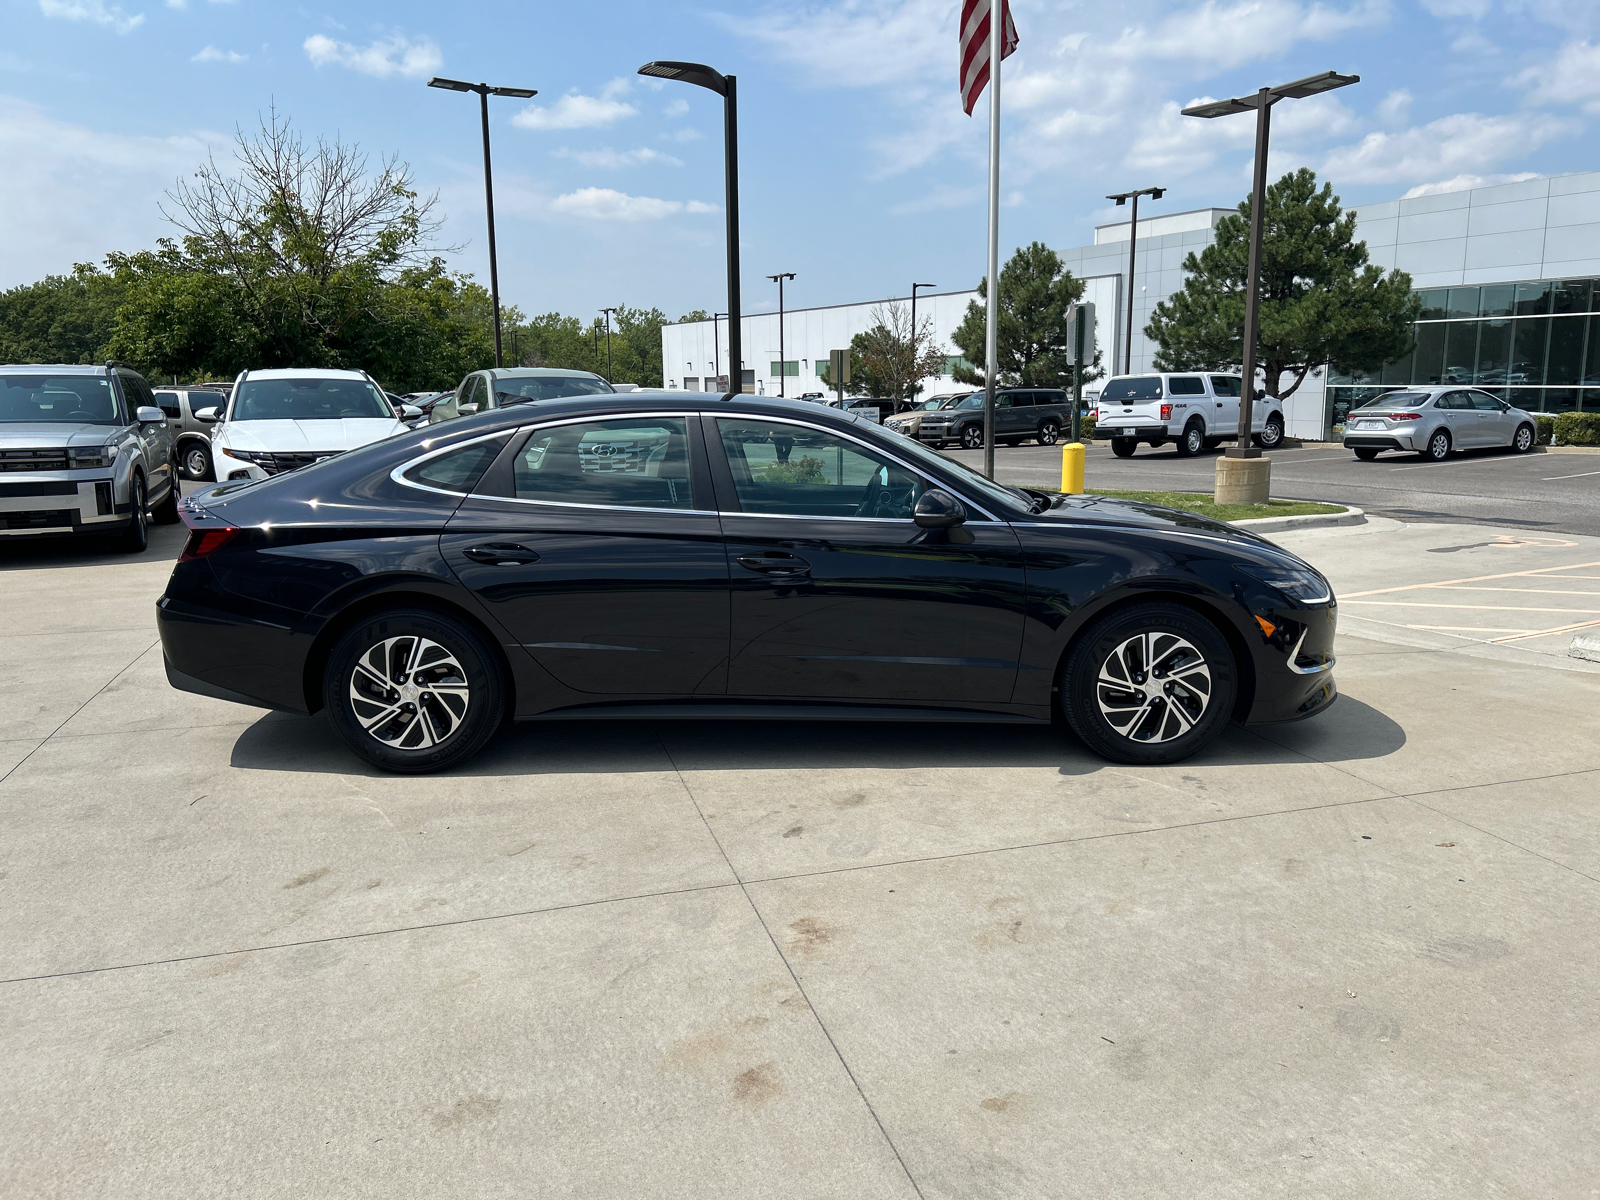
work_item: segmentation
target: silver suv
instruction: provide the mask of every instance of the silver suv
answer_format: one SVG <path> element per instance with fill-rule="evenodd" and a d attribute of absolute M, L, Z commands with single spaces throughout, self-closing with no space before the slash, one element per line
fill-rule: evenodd
<path fill-rule="evenodd" d="M 168 420 L 143 376 L 119 363 L 100 366 L 62 365 L 0 365 L 0 536 L 61 535 L 119 535 L 121 548 L 137 553 L 148 545 L 148 522 L 176 523 L 179 491 L 176 455 Z"/>
<path fill-rule="evenodd" d="M 156 402 L 166 412 L 176 445 L 178 459 L 183 476 L 191 480 L 210 480 L 214 476 L 211 449 L 211 435 L 215 421 L 201 421 L 195 414 L 209 408 L 225 410 L 228 400 L 227 394 L 218 389 L 182 388 L 160 388 L 155 391 Z"/>

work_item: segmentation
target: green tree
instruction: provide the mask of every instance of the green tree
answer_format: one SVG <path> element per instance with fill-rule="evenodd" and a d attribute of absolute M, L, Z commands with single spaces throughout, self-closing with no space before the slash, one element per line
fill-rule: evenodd
<path fill-rule="evenodd" d="M 893 304 L 874 308 L 870 316 L 873 323 L 870 329 L 853 337 L 851 344 L 851 381 L 848 387 L 851 394 L 876 396 L 891 399 L 897 412 L 914 398 L 918 383 L 922 378 L 943 373 L 946 355 L 934 343 L 931 318 L 924 318 L 914 336 L 907 306 Z"/>
<path fill-rule="evenodd" d="M 1344 213 L 1329 184 L 1318 189 L 1315 173 L 1303 167 L 1268 187 L 1264 212 L 1257 367 L 1264 371 L 1266 394 L 1281 398 L 1292 395 L 1312 371 L 1326 364 L 1340 371 L 1371 370 L 1408 354 L 1421 304 L 1405 271 L 1384 271 L 1369 262 L 1365 243 L 1354 241 L 1355 213 Z M 1157 305 L 1145 332 L 1160 348 L 1154 361 L 1161 370 L 1216 370 L 1241 364 L 1251 201 L 1247 199 L 1217 226 L 1212 244 L 1183 261 L 1188 276 L 1182 290 Z M 1293 378 L 1286 388 L 1281 385 L 1285 374 Z"/>
<path fill-rule="evenodd" d="M 1070 305 L 1081 298 L 1085 287 L 1063 266 L 1058 255 L 1040 241 L 1018 249 L 1000 272 L 997 341 L 998 380 L 1005 385 L 1072 387 L 1074 366 L 1067 311 Z M 965 317 L 951 338 L 971 367 L 958 365 L 954 376 L 958 382 L 982 386 L 986 370 L 986 304 L 970 302 Z M 1085 366 L 1084 383 L 1099 377 L 1098 356 L 1095 367 Z M 979 297 L 987 298 L 987 279 L 978 282 Z"/>
<path fill-rule="evenodd" d="M 0 293 L 0 362 L 80 364 L 102 362 L 110 356 L 109 346 L 122 291 L 114 280 L 91 265 L 78 264 L 71 275 L 51 276 L 35 283 L 15 287 Z"/>

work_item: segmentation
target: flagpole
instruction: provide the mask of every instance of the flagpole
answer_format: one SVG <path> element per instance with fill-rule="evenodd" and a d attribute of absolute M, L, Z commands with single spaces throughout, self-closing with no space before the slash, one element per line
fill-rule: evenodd
<path fill-rule="evenodd" d="M 1003 52 L 1005 17 L 1005 0 L 990 0 L 989 24 L 990 90 L 990 132 L 988 254 L 987 265 L 986 366 L 984 430 L 984 475 L 994 480 L 995 425 L 998 339 L 999 241 L 998 233 L 999 207 L 1000 97 L 1000 77 Z"/>

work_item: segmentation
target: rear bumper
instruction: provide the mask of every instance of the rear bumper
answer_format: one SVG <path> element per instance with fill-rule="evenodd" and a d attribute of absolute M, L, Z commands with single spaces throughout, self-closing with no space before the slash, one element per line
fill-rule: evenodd
<path fill-rule="evenodd" d="M 252 706 L 298 713 L 308 713 L 304 671 L 313 638 L 306 632 L 252 618 L 209 605 L 173 599 L 170 593 L 157 601 L 157 622 L 169 683 L 181 690 Z M 209 570 L 203 562 L 179 564 L 177 571 Z M 239 682 L 249 680 L 250 693 L 238 690 Z"/>
<path fill-rule="evenodd" d="M 1172 435 L 1166 425 L 1134 422 L 1121 422 L 1114 420 L 1096 422 L 1096 437 L 1122 438 L 1129 437 L 1139 440 L 1163 440 Z"/>
<path fill-rule="evenodd" d="M 1389 430 L 1387 431 L 1347 432 L 1342 443 L 1346 448 L 1366 448 L 1408 450 L 1418 449 L 1426 441 L 1413 431 Z"/>

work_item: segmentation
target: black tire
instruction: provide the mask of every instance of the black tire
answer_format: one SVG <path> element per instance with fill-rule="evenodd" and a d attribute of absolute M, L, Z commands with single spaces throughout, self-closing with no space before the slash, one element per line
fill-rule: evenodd
<path fill-rule="evenodd" d="M 1224 439 L 1216 437 L 1208 437 L 1204 439 L 1205 450 L 1214 450 L 1220 447 Z"/>
<path fill-rule="evenodd" d="M 1037 443 L 1042 446 L 1055 445 L 1060 435 L 1060 424 L 1053 420 L 1046 420 L 1040 423 L 1037 434 Z"/>
<path fill-rule="evenodd" d="M 1138 443 L 1136 438 L 1112 437 L 1111 446 L 1114 455 L 1120 458 L 1127 458 L 1132 457 L 1136 450 Z"/>
<path fill-rule="evenodd" d="M 1526 423 L 1519 425 L 1513 436 L 1511 447 L 1517 453 L 1522 454 L 1531 453 L 1537 443 L 1537 435 L 1533 426 Z"/>
<path fill-rule="evenodd" d="M 191 441 L 182 449 L 180 459 L 185 477 L 195 481 L 210 481 L 213 477 L 213 463 L 209 447 L 206 443 L 199 441 Z"/>
<path fill-rule="evenodd" d="M 1197 419 L 1187 425 L 1177 441 L 1177 456 L 1182 457 L 1190 457 L 1200 452 L 1204 446 L 1204 427 Z"/>
<path fill-rule="evenodd" d="M 154 523 L 160 525 L 170 525 L 179 522 L 178 503 L 181 494 L 180 489 L 178 465 L 175 461 L 171 466 L 169 491 L 161 502 L 152 509 L 151 516 Z"/>
<path fill-rule="evenodd" d="M 357 755 L 382 770 L 402 774 L 423 774 L 448 769 L 475 755 L 500 727 L 505 711 L 506 685 L 499 659 L 477 630 L 457 618 L 425 609 L 396 609 L 365 619 L 341 636 L 327 659 L 322 681 L 325 709 L 335 730 Z M 390 690 L 380 696 L 375 668 L 381 666 Z M 417 675 L 428 677 L 416 693 L 402 693 L 402 686 L 414 686 Z M 417 642 L 424 642 L 421 670 L 415 670 Z"/>
<path fill-rule="evenodd" d="M 1112 761 L 1145 765 L 1175 762 L 1193 755 L 1215 739 L 1230 720 L 1237 690 L 1236 665 L 1229 645 L 1216 626 L 1197 612 L 1177 603 L 1154 601 L 1108 612 L 1077 638 L 1067 656 L 1059 691 L 1062 713 L 1076 735 L 1090 750 Z M 1117 675 L 1128 675 L 1126 688 L 1101 682 L 1103 674 Z M 1136 669 L 1150 657 L 1158 671 L 1142 675 Z M 1161 679 L 1158 692 L 1148 691 L 1146 680 Z"/>
<path fill-rule="evenodd" d="M 148 546 L 148 515 L 146 486 L 142 474 L 135 472 L 130 485 L 130 522 L 117 540 L 118 548 L 127 553 L 142 553 Z"/>
<path fill-rule="evenodd" d="M 1432 433 L 1427 444 L 1423 450 L 1419 452 L 1421 457 L 1432 462 L 1443 462 L 1449 458 L 1452 448 L 1452 441 L 1449 432 L 1443 428 L 1439 428 Z"/>
<path fill-rule="evenodd" d="M 1357 459 L 1362 461 L 1369 462 L 1375 460 L 1380 452 L 1378 448 L 1372 447 L 1354 447 L 1353 451 Z"/>
<path fill-rule="evenodd" d="M 983 426 L 975 422 L 963 427 L 959 432 L 959 441 L 961 446 L 966 449 L 980 449 L 984 446 Z"/>
<path fill-rule="evenodd" d="M 1021 443 L 1022 439 L 1014 438 L 996 439 L 1000 444 L 1009 447 L 1018 447 Z"/>
<path fill-rule="evenodd" d="M 1284 438 L 1284 426 L 1280 416 L 1273 414 L 1267 420 L 1260 434 L 1253 435 L 1253 443 L 1260 448 L 1269 450 L 1274 449 L 1282 445 Z"/>

